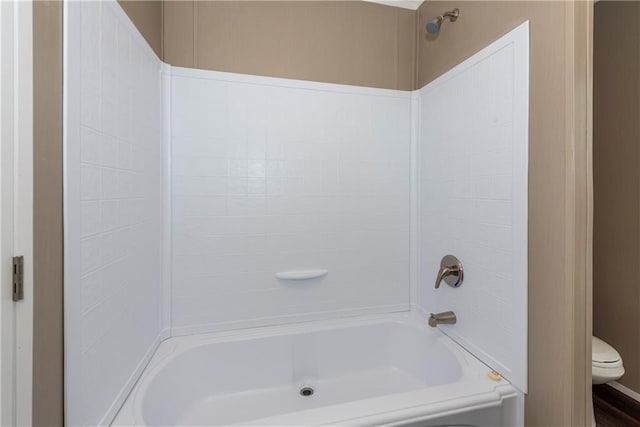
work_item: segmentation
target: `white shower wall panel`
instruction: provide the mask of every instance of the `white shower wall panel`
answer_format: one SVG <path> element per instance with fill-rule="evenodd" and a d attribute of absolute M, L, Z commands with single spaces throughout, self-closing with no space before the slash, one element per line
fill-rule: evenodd
<path fill-rule="evenodd" d="M 418 147 L 418 167 L 419 277 L 418 296 L 420 308 L 427 314 L 452 310 L 457 314 L 457 324 L 439 326 L 443 331 L 526 393 L 527 386 L 527 224 L 528 128 L 528 24 L 526 22 L 417 92 L 420 102 L 420 135 Z M 443 283 L 438 290 L 434 285 L 442 257 L 448 254 L 457 255 L 464 267 L 464 280 L 460 288 L 452 288 Z"/>
<path fill-rule="evenodd" d="M 115 0 L 100 2 L 65 2 L 65 53 L 66 57 L 65 82 L 65 354 L 66 421 L 70 425 L 87 425 L 108 424 L 126 396 L 160 337 L 161 330 L 162 254 L 162 110 L 161 63 Z"/>
<path fill-rule="evenodd" d="M 409 308 L 409 260 L 411 101 L 409 92 L 354 87 L 186 69 L 172 68 L 171 95 L 172 171 L 172 273 L 171 314 L 173 334 L 179 334 L 357 313 L 405 310 Z M 284 281 L 274 278 L 275 272 L 308 269 L 328 269 L 327 277 L 306 281 Z"/>

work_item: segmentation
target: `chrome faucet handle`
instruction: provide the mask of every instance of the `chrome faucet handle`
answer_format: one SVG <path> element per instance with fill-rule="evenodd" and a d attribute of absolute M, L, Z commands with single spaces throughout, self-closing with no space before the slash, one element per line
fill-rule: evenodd
<path fill-rule="evenodd" d="M 442 258 L 440 265 L 440 269 L 436 277 L 435 288 L 438 289 L 443 280 L 450 286 L 456 288 L 462 284 L 463 280 L 463 267 L 461 262 L 453 255 L 447 255 Z"/>

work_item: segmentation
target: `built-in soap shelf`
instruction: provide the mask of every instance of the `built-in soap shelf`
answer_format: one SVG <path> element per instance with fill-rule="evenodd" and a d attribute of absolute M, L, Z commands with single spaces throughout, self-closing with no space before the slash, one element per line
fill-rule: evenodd
<path fill-rule="evenodd" d="M 316 270 L 295 270 L 275 273 L 275 277 L 282 280 L 306 280 L 324 277 L 328 274 L 328 270 L 322 269 Z"/>

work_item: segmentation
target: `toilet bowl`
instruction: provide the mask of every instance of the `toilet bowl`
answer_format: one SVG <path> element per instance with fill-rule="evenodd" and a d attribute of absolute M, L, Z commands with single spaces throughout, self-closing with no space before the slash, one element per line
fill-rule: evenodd
<path fill-rule="evenodd" d="M 625 372 L 621 357 L 617 351 L 611 346 L 602 340 L 596 337 L 592 337 L 592 384 L 601 384 L 617 380 L 623 376 Z M 596 427 L 595 416 L 592 407 L 592 426 Z"/>
<path fill-rule="evenodd" d="M 592 384 L 601 384 L 617 380 L 622 377 L 625 372 L 622 360 L 618 352 L 611 346 L 602 340 L 596 337 L 592 337 Z"/>

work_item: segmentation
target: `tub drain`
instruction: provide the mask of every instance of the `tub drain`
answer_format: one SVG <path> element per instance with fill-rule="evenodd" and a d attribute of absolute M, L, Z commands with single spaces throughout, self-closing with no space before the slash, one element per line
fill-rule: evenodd
<path fill-rule="evenodd" d="M 302 389 L 301 387 L 299 394 L 304 397 L 309 397 L 313 395 L 314 393 L 314 389 L 310 387 L 303 387 Z"/>

